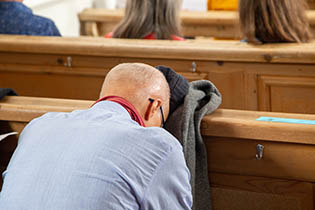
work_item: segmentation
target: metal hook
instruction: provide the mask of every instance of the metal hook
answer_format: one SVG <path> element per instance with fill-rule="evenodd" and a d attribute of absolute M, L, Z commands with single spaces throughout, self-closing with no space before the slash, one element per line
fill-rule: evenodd
<path fill-rule="evenodd" d="M 68 56 L 66 62 L 65 64 L 64 62 L 64 66 L 68 67 L 72 67 L 72 57 L 70 56 Z"/>
<path fill-rule="evenodd" d="M 192 62 L 191 71 L 192 72 L 194 72 L 192 73 L 196 72 L 197 64 L 194 62 Z"/>
<path fill-rule="evenodd" d="M 260 144 L 259 143 L 256 147 L 256 151 L 257 151 L 256 155 L 256 159 L 259 160 L 261 160 L 263 157 L 264 146 Z"/>

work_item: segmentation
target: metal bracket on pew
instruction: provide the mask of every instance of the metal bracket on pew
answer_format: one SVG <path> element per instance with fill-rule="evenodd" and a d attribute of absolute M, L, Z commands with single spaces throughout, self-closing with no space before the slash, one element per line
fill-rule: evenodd
<path fill-rule="evenodd" d="M 256 147 L 257 152 L 256 153 L 256 158 L 257 160 L 261 160 L 263 157 L 264 146 L 260 144 L 259 143 Z"/>

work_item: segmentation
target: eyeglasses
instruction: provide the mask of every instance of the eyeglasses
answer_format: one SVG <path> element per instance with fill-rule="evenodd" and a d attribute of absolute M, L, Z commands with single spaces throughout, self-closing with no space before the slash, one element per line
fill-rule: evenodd
<path fill-rule="evenodd" d="M 163 111 L 162 106 L 160 106 L 161 118 L 162 118 L 161 121 L 161 127 L 164 127 L 165 123 Z M 149 99 L 149 100 L 152 104 L 154 101 L 154 99 L 150 98 Z"/>

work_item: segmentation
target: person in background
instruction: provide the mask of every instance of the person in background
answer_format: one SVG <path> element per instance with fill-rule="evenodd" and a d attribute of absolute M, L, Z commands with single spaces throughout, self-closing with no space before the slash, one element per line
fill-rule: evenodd
<path fill-rule="evenodd" d="M 122 38 L 145 39 L 153 39 L 176 40 L 184 40 L 180 35 L 180 20 L 179 16 L 180 4 L 181 0 L 127 0 L 126 5 L 124 18 L 114 30 L 113 32 L 106 35 L 105 38 Z"/>
<path fill-rule="evenodd" d="M 299 43 L 308 42 L 311 40 L 312 36 L 308 20 L 305 13 L 307 6 L 306 2 L 303 0 L 240 0 L 239 5 L 240 26 L 242 34 L 247 42 L 259 44 L 262 43 L 281 43 L 286 42 Z"/>
<path fill-rule="evenodd" d="M 61 35 L 57 28 L 52 20 L 39 16 L 34 15 L 31 9 L 27 7 L 23 4 L 23 0 L 0 0 L 0 34 L 11 34 L 22 35 L 45 36 L 61 36 Z"/>
<path fill-rule="evenodd" d="M 168 117 L 170 108 L 170 88 L 164 76 L 160 71 L 149 65 L 136 63 L 116 65 L 107 75 L 102 87 L 99 100 L 86 110 L 77 110 L 70 113 L 48 113 L 30 122 L 24 129 L 20 136 L 18 145 L 3 176 L 4 180 L 2 190 L 0 194 L 0 210 L 84 210 L 88 209 L 109 210 L 121 210 L 125 209 L 134 210 L 192 210 L 192 196 L 190 182 L 190 174 L 185 161 L 182 147 L 179 141 L 162 127 Z"/>

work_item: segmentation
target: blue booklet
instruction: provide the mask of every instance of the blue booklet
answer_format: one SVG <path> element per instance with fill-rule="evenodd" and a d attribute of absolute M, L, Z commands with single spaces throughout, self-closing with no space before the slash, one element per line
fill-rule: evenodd
<path fill-rule="evenodd" d="M 299 119 L 283 118 L 267 117 L 261 117 L 255 120 L 259 121 L 272 122 L 287 123 L 298 124 L 302 124 L 315 125 L 315 120 L 305 120 Z"/>

